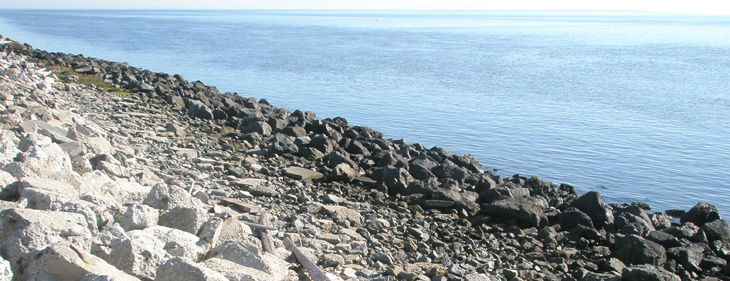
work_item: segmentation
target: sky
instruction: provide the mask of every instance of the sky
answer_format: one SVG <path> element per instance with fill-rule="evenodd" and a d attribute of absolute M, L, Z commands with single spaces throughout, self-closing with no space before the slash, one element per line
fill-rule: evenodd
<path fill-rule="evenodd" d="M 509 1 L 497 0 L 486 1 L 482 0 L 355 0 L 207 0 L 130 0 L 120 1 L 86 0 L 26 0 L 22 1 L 12 0 L 0 0 L 0 8 L 11 9 L 329 9 L 412 10 L 426 9 L 445 10 L 616 10 L 647 11 L 730 15 L 730 3 L 716 0 L 695 0 L 689 1 L 663 0 L 609 0 L 597 1 L 575 0 L 513 0 Z"/>

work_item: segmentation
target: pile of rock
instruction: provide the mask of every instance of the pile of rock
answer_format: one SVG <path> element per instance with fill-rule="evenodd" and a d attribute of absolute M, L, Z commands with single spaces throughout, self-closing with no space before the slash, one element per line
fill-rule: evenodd
<path fill-rule="evenodd" d="M 0 171 L 3 186 L 2 253 L 17 279 L 71 272 L 98 279 L 102 275 L 144 279 L 223 278 L 230 280 L 273 280 L 306 278 L 307 274 L 285 248 L 283 241 L 289 239 L 333 279 L 370 280 L 682 280 L 729 278 L 730 228 L 713 206 L 702 203 L 678 215 L 679 222 L 664 213 L 649 214 L 639 205 L 606 205 L 596 191 L 578 195 L 571 187 L 517 175 L 505 178 L 485 171 L 473 157 L 382 138 L 382 134 L 365 127 L 349 126 L 344 118 L 318 120 L 314 113 L 276 108 L 266 102 L 218 91 L 199 82 L 186 82 L 181 76 L 156 73 L 98 59 L 41 51 L 7 40 L 0 48 L 3 54 L 0 122 L 3 126 Z M 101 77 L 109 84 L 136 92 L 130 97 L 98 92 L 93 86 L 55 83 L 52 74 L 34 66 L 65 68 Z M 273 253 L 266 253 L 258 239 L 265 232 L 250 227 L 266 211 L 273 220 Z"/>

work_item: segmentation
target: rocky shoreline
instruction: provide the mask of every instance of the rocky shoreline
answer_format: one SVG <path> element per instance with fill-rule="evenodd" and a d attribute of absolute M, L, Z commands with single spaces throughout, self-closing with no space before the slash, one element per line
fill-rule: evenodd
<path fill-rule="evenodd" d="M 654 213 L 648 213 L 638 205 L 603 205 L 599 192 L 576 194 L 572 187 L 517 175 L 507 178 L 484 171 L 475 158 L 386 138 L 370 128 L 349 125 L 344 118 L 317 119 L 314 113 L 273 107 L 264 100 L 243 97 L 173 75 L 157 73 L 99 59 L 43 51 L 3 38 L 0 47 L 0 181 L 3 187 L 0 197 L 0 280 L 308 280 L 454 280 L 729 280 L 730 228 L 712 205 L 701 203 L 686 212 Z M 289 250 L 292 245 L 322 270 L 322 275 L 309 273 Z"/>

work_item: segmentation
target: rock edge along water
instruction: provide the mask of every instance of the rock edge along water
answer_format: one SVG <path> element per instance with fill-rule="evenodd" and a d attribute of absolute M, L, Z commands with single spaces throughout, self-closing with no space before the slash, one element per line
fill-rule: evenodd
<path fill-rule="evenodd" d="M 18 278 L 52 276 L 42 265 L 51 264 L 89 278 L 101 274 L 95 267 L 79 271 L 72 252 L 86 260 L 98 258 L 99 268 L 115 267 L 121 277 L 145 279 L 177 279 L 176 273 L 203 279 L 234 280 L 245 274 L 259 278 L 297 279 L 303 269 L 289 270 L 281 265 L 286 257 L 282 241 L 286 238 L 298 243 L 313 261 L 338 278 L 356 280 L 559 280 L 605 279 L 660 280 L 727 278 L 730 229 L 713 206 L 699 203 L 674 224 L 666 214 L 650 214 L 637 206 L 604 205 L 598 192 L 577 195 L 571 187 L 518 176 L 506 178 L 483 172 L 479 163 L 469 156 L 452 155 L 445 150 L 383 139 L 381 134 L 365 127 L 350 127 L 344 118 L 318 120 L 313 113 L 276 108 L 263 101 L 221 93 L 199 82 L 186 82 L 181 76 L 150 72 L 123 64 L 78 56 L 40 51 L 8 40 L 0 49 L 5 55 L 2 123 L 5 179 L 4 199 L 15 200 L 3 212 L 3 255 Z M 241 213 L 218 204 L 221 199 L 235 197 L 270 211 L 279 230 L 273 236 L 280 256 L 263 254 L 255 233 L 234 218 L 258 222 L 257 214 Z M 33 66 L 70 68 L 83 75 L 97 75 L 107 84 L 136 92 L 131 98 L 96 92 L 95 86 L 54 83 L 50 74 Z M 46 233 L 33 228 L 44 214 L 37 211 L 52 212 L 67 221 Z M 48 242 L 30 245 L 16 243 L 18 235 Z M 89 247 L 69 248 L 68 239 L 82 240 Z M 149 256 L 144 263 L 135 259 L 144 252 Z M 76 233 L 59 238 L 52 233 Z"/>

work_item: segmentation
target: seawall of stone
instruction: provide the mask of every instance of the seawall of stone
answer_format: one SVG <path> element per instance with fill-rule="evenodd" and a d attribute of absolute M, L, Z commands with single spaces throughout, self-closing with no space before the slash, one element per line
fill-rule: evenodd
<path fill-rule="evenodd" d="M 6 268 L 0 275 L 16 280 L 66 278 L 90 280 L 126 279 L 163 280 L 183 278 L 233 280 L 299 280 L 307 276 L 283 245 L 283 238 L 293 240 L 334 280 L 676 280 L 726 279 L 730 273 L 730 228 L 713 206 L 701 203 L 684 213 L 649 213 L 638 205 L 604 205 L 599 193 L 576 194 L 572 187 L 517 175 L 507 178 L 487 172 L 472 156 L 455 155 L 443 150 L 386 138 L 370 128 L 349 125 L 344 118 L 319 119 L 311 112 L 286 110 L 255 99 L 221 92 L 198 81 L 191 83 L 180 76 L 152 72 L 118 63 L 75 55 L 45 52 L 10 40 L 2 40 L 0 80 L 0 144 L 0 183 L 4 187 L 0 195 L 0 249 Z M 48 69 L 72 70 L 80 75 L 97 77 L 111 87 L 133 92 L 130 97 L 107 92 L 96 86 L 62 82 Z M 272 218 L 274 251 L 265 251 L 259 239 L 263 232 L 251 227 L 264 211 Z"/>

